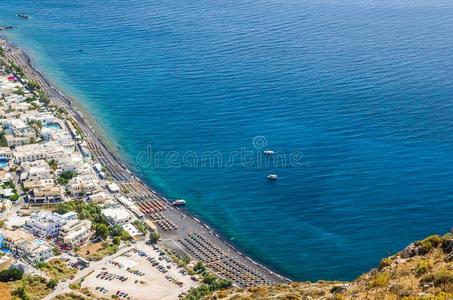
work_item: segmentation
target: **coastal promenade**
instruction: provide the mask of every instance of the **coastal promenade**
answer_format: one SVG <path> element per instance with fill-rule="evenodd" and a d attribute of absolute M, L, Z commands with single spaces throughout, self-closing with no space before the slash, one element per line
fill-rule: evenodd
<path fill-rule="evenodd" d="M 7 59 L 21 67 L 28 78 L 36 81 L 55 104 L 65 109 L 75 121 L 83 134 L 84 140 L 94 159 L 98 161 L 106 170 L 116 184 L 121 187 L 121 193 L 135 202 L 141 211 L 136 213 L 139 217 L 148 219 L 156 224 L 161 235 L 160 245 L 167 247 L 177 252 L 186 254 L 198 261 L 202 261 L 208 268 L 222 278 L 229 279 L 236 285 L 242 287 L 264 284 L 288 282 L 289 280 L 247 257 L 228 243 L 206 225 L 183 210 L 172 206 L 169 201 L 149 187 L 129 171 L 125 165 L 106 145 L 77 107 L 73 101 L 52 85 L 33 65 L 27 54 L 22 50 L 4 40 L 0 40 L 5 48 L 5 55 Z"/>

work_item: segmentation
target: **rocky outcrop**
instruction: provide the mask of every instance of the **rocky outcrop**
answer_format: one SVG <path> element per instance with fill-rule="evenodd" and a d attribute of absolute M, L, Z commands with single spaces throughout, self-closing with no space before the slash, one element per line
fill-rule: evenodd
<path fill-rule="evenodd" d="M 411 244 L 405 248 L 400 252 L 400 257 L 404 259 L 405 259 L 416 256 L 420 254 L 419 247 L 418 247 L 413 243 Z"/>

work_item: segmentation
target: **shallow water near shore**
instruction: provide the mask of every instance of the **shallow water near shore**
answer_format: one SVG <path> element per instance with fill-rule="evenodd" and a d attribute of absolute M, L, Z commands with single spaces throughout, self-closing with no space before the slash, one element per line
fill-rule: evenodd
<path fill-rule="evenodd" d="M 435 232 L 446 232 L 451 226 L 453 166 L 453 51 L 449 43 L 453 26 L 453 4 L 447 1 L 313 1 L 111 1 L 104 5 L 97 1 L 18 1 L 0 2 L 0 25 L 17 25 L 17 29 L 6 33 L 10 40 L 28 51 L 36 64 L 57 86 L 79 100 L 134 170 L 169 198 L 186 198 L 188 210 L 207 222 L 247 255 L 296 280 L 351 279 L 377 265 L 380 258 L 399 250 L 410 242 Z M 233 156 L 228 166 L 202 166 L 218 152 L 225 162 L 237 151 L 249 152 L 263 162 L 261 151 L 266 147 L 287 155 L 301 153 L 303 159 L 294 164 L 280 163 L 274 167 L 250 165 L 250 157 Z M 153 168 L 154 154 L 159 151 L 165 156 L 173 152 L 180 155 L 174 160 Z M 182 163 L 183 153 L 196 153 L 199 159 L 197 168 L 191 160 Z M 265 177 L 272 172 L 280 175 L 277 182 L 269 183 Z M 18 10 L 33 16 L 29 21 L 16 18 Z M 150 146 L 153 152 L 150 160 L 146 153 Z"/>

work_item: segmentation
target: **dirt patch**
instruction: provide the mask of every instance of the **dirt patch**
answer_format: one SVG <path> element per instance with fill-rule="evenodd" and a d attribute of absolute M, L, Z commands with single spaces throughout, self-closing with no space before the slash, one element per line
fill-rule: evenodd
<path fill-rule="evenodd" d="M 0 299 L 9 300 L 11 299 L 10 289 L 6 283 L 0 282 Z"/>
<path fill-rule="evenodd" d="M 103 248 L 103 246 L 101 242 L 97 243 L 90 243 L 83 246 L 77 251 L 77 255 L 78 254 L 83 257 L 86 257 L 93 253 L 95 253 Z"/>

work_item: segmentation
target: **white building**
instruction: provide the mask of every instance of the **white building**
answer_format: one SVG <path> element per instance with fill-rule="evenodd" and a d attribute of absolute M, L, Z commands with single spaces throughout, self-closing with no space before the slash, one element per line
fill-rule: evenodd
<path fill-rule="evenodd" d="M 36 263 L 47 259 L 53 256 L 53 252 L 52 247 L 48 243 L 42 240 L 37 239 L 32 235 L 24 231 L 20 230 L 16 230 L 0 229 L 0 234 L 3 238 L 4 245 L 9 248 L 12 252 L 21 257 L 27 260 L 32 263 Z"/>
<path fill-rule="evenodd" d="M 83 160 L 82 156 L 79 153 L 75 152 L 65 156 L 61 156 L 55 159 L 59 163 L 59 168 L 63 171 L 67 171 L 76 172 L 80 174 L 88 173 L 85 170 L 88 166 Z"/>
<path fill-rule="evenodd" d="M 138 230 L 132 223 L 128 223 L 123 225 L 123 229 L 133 238 L 137 238 L 143 236 L 143 233 Z"/>
<path fill-rule="evenodd" d="M 37 161 L 28 162 L 28 161 L 21 164 L 22 171 L 21 176 L 21 180 L 38 181 L 36 180 L 50 179 L 52 178 L 51 174 L 51 170 L 49 164 L 44 160 L 35 160 Z"/>
<path fill-rule="evenodd" d="M 15 163 L 32 162 L 38 160 L 42 160 L 46 158 L 46 150 L 42 144 L 31 144 L 29 145 L 24 145 L 15 147 L 14 152 Z"/>
<path fill-rule="evenodd" d="M 110 224 L 113 225 L 119 224 L 120 225 L 127 223 L 131 221 L 133 217 L 132 214 L 130 214 L 128 210 L 123 207 L 118 205 L 119 206 L 115 206 L 103 209 L 101 212 L 107 219 Z"/>
<path fill-rule="evenodd" d="M 46 211 L 36 211 L 31 214 L 30 218 L 26 221 L 25 225 L 25 229 L 26 229 L 34 235 L 38 237 L 45 238 L 49 237 L 53 238 L 57 237 L 62 226 L 66 221 L 61 214 L 53 213 Z"/>
<path fill-rule="evenodd" d="M 61 229 L 58 237 L 64 244 L 73 246 L 77 246 L 83 244 L 88 241 L 92 234 L 91 231 L 91 221 L 87 220 L 82 220 L 76 219 L 67 222 Z"/>
<path fill-rule="evenodd" d="M 26 114 L 27 121 L 28 120 L 33 120 L 41 122 L 44 128 L 45 127 L 49 125 L 55 124 L 59 124 L 61 128 L 61 126 L 59 121 L 51 112 L 45 111 L 47 112 L 38 112 L 30 113 Z"/>
<path fill-rule="evenodd" d="M 16 163 L 30 162 L 38 160 L 47 159 L 54 159 L 58 161 L 61 157 L 65 157 L 73 150 L 67 149 L 55 142 L 51 141 L 46 143 L 38 144 L 23 145 L 15 147 L 14 152 L 14 157 Z"/>
<path fill-rule="evenodd" d="M 77 219 L 77 214 L 74 212 L 69 212 L 65 214 L 61 215 L 57 213 L 53 213 L 48 211 L 36 211 L 31 213 L 30 217 L 25 223 L 25 228 L 36 236 L 43 238 L 50 237 L 54 238 L 57 237 L 62 226 L 69 222 Z"/>
<path fill-rule="evenodd" d="M 8 119 L 4 125 L 6 129 L 6 133 L 5 138 L 7 142 L 8 146 L 12 147 L 15 146 L 25 145 L 31 143 L 36 137 L 35 131 L 30 127 L 21 119 Z"/>
<path fill-rule="evenodd" d="M 115 183 L 111 183 L 107 185 L 107 189 L 112 193 L 116 193 L 120 192 L 120 190 L 119 186 Z"/>
<path fill-rule="evenodd" d="M 59 186 L 55 186 L 47 185 L 46 186 L 34 188 L 28 196 L 29 198 L 30 204 L 34 205 L 49 204 L 53 204 L 58 203 L 62 201 L 61 197 L 62 193 L 62 191 Z"/>
<path fill-rule="evenodd" d="M 9 159 L 13 158 L 13 154 L 10 148 L 8 147 L 0 147 L 0 159 L 4 160 L 6 159 L 10 160 Z"/>
<path fill-rule="evenodd" d="M 6 129 L 8 129 L 15 135 L 26 134 L 30 132 L 34 132 L 33 129 L 28 126 L 26 122 L 21 119 L 10 119 L 8 120 L 7 120 L 5 125 Z"/>
<path fill-rule="evenodd" d="M 101 192 L 94 194 L 93 194 L 88 197 L 88 201 L 95 203 L 102 203 L 109 202 L 113 202 L 113 198 L 108 194 L 102 191 Z"/>

